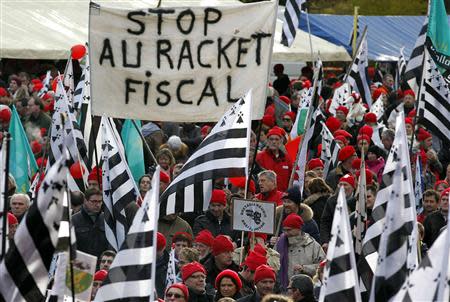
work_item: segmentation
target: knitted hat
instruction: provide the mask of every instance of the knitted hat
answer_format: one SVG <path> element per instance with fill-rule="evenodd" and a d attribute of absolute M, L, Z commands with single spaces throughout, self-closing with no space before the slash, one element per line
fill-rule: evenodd
<path fill-rule="evenodd" d="M 339 183 L 344 182 L 348 183 L 349 184 L 350 184 L 354 189 L 356 185 L 355 180 L 355 179 L 352 174 L 347 174 L 343 176 L 339 179 Z"/>
<path fill-rule="evenodd" d="M 223 235 L 219 235 L 214 239 L 212 247 L 212 256 L 216 256 L 222 253 L 228 252 L 232 252 L 234 251 L 234 247 L 232 241 L 227 237 Z"/>
<path fill-rule="evenodd" d="M 357 141 L 359 142 L 361 140 L 366 140 L 369 145 L 371 141 L 371 139 L 368 135 L 364 134 L 361 134 L 357 136 Z"/>
<path fill-rule="evenodd" d="M 409 125 L 413 126 L 413 119 L 409 117 L 406 117 L 405 120 L 405 124 L 411 124 Z"/>
<path fill-rule="evenodd" d="M 336 140 L 341 141 L 344 145 L 348 145 L 348 141 L 345 137 L 341 135 L 338 135 L 333 138 Z"/>
<path fill-rule="evenodd" d="M 422 128 L 419 128 L 417 136 L 419 142 L 421 142 L 433 136 L 429 133 L 429 132 Z"/>
<path fill-rule="evenodd" d="M 226 277 L 230 278 L 237 288 L 237 292 L 239 292 L 242 287 L 242 282 L 239 276 L 235 271 L 229 269 L 225 269 L 227 270 L 224 270 L 218 274 L 215 280 L 215 288 L 218 289 L 219 289 L 221 280 L 225 277 Z"/>
<path fill-rule="evenodd" d="M 274 135 L 278 136 L 282 138 L 284 135 L 281 129 L 282 128 L 276 127 L 272 127 L 274 128 L 270 129 L 267 135 L 267 137 L 269 137 L 273 135 Z"/>
<path fill-rule="evenodd" d="M 385 94 L 386 95 L 388 93 L 386 89 L 383 87 L 378 87 L 380 88 L 375 89 L 373 93 L 372 94 L 372 98 L 375 102 L 378 99 L 381 94 Z"/>
<path fill-rule="evenodd" d="M 231 177 L 233 178 L 229 178 L 229 182 L 235 187 L 245 189 L 246 182 L 246 178 L 244 177 Z M 256 193 L 256 189 L 255 182 L 251 179 L 249 183 L 249 188 L 248 186 L 249 191 L 253 193 L 254 194 Z"/>
<path fill-rule="evenodd" d="M 441 194 L 440 198 L 442 199 L 444 195 L 445 197 L 447 194 L 447 197 L 450 193 L 450 188 L 449 188 L 445 189 L 445 190 L 441 192 Z"/>
<path fill-rule="evenodd" d="M 268 235 L 264 233 L 254 232 L 248 232 L 248 238 L 251 239 L 252 237 L 264 239 L 262 240 L 266 241 L 268 239 Z"/>
<path fill-rule="evenodd" d="M 104 280 L 106 277 L 108 273 L 107 271 L 102 269 L 103 270 L 98 270 L 100 271 L 95 272 L 94 277 L 94 281 L 104 281 Z"/>
<path fill-rule="evenodd" d="M 375 113 L 370 112 L 365 114 L 364 119 L 366 123 L 376 123 L 377 121 L 377 117 Z"/>
<path fill-rule="evenodd" d="M 415 94 L 413 90 L 409 89 L 407 91 L 406 89 L 403 93 L 403 96 L 410 95 L 415 99 Z"/>
<path fill-rule="evenodd" d="M 356 152 L 356 151 L 353 146 L 345 146 L 339 151 L 338 156 L 338 160 L 340 161 L 344 161 L 349 158 L 353 156 Z"/>
<path fill-rule="evenodd" d="M 349 111 L 350 110 L 346 107 L 341 105 L 342 106 L 338 106 L 336 109 L 336 111 L 342 111 L 345 115 L 346 117 Z"/>
<path fill-rule="evenodd" d="M 252 271 L 254 271 L 261 265 L 267 264 L 267 258 L 263 255 L 254 251 L 250 251 L 247 256 L 245 260 L 242 264 L 246 266 Z"/>
<path fill-rule="evenodd" d="M 18 221 L 14 214 L 8 212 L 7 214 L 8 214 L 7 216 L 8 220 L 8 224 L 9 226 L 13 225 L 18 224 Z"/>
<path fill-rule="evenodd" d="M 100 181 L 102 181 L 102 172 L 101 168 L 99 168 L 95 166 L 91 171 L 89 174 L 88 179 L 88 181 L 97 181 L 97 170 L 98 172 L 98 173 Z"/>
<path fill-rule="evenodd" d="M 175 283 L 169 286 L 168 286 L 165 292 L 166 295 L 169 290 L 169 289 L 174 288 L 180 289 L 183 293 L 185 301 L 188 301 L 189 299 L 189 290 L 186 285 L 185 285 L 181 283 Z"/>
<path fill-rule="evenodd" d="M 255 284 L 262 280 L 267 279 L 271 279 L 275 282 L 276 278 L 274 270 L 269 266 L 265 264 L 263 264 L 256 268 L 254 278 L 254 282 Z"/>
<path fill-rule="evenodd" d="M 159 251 L 165 248 L 166 246 L 166 242 L 167 244 L 165 236 L 162 233 L 158 232 L 157 233 L 157 250 Z"/>
<path fill-rule="evenodd" d="M 302 218 L 298 215 L 294 213 L 290 213 L 284 220 L 282 226 L 287 228 L 300 229 L 301 229 L 304 224 L 304 222 Z"/>
<path fill-rule="evenodd" d="M 290 111 L 286 112 L 283 116 L 283 117 L 287 116 L 293 121 L 295 121 L 296 115 L 294 112 Z"/>
<path fill-rule="evenodd" d="M 214 189 L 212 192 L 210 203 L 218 203 L 224 205 L 225 207 L 227 202 L 226 198 L 226 195 L 224 191 L 219 189 Z"/>
<path fill-rule="evenodd" d="M 352 162 L 352 168 L 356 170 L 359 170 L 361 166 L 361 158 L 357 158 L 359 157 L 355 158 Z"/>
<path fill-rule="evenodd" d="M 275 120 L 273 116 L 268 114 L 267 114 L 263 116 L 262 121 L 263 124 L 269 127 L 273 127 L 275 124 Z"/>
<path fill-rule="evenodd" d="M 292 201 L 297 204 L 300 204 L 301 202 L 301 196 L 300 191 L 298 187 L 292 187 L 287 190 L 286 193 L 283 194 L 282 199 L 288 199 Z"/>
<path fill-rule="evenodd" d="M 183 282 L 184 282 L 195 273 L 200 272 L 206 275 L 207 273 L 204 267 L 199 263 L 195 261 L 184 265 L 181 269 L 181 274 Z"/>
<path fill-rule="evenodd" d="M 326 120 L 326 125 L 331 132 L 332 133 L 333 133 L 341 127 L 341 122 L 336 118 L 332 116 Z"/>
<path fill-rule="evenodd" d="M 209 247 L 212 247 L 214 241 L 214 237 L 210 231 L 206 229 L 200 231 L 195 238 L 194 242 L 199 243 L 201 243 Z"/>
<path fill-rule="evenodd" d="M 434 186 L 434 190 L 438 190 L 437 189 L 439 185 L 444 184 L 446 187 L 447 189 L 449 186 L 449 185 L 447 181 L 443 180 L 439 180 L 438 182 L 437 180 Z"/>
<path fill-rule="evenodd" d="M 0 97 L 5 97 L 9 95 L 8 91 L 4 88 L 2 87 L 0 87 Z"/>
<path fill-rule="evenodd" d="M 368 137 L 372 137 L 373 133 L 373 128 L 371 126 L 365 125 L 363 126 L 359 129 L 358 134 L 364 134 L 370 136 Z"/>
<path fill-rule="evenodd" d="M 324 168 L 324 165 L 321 159 L 317 158 L 315 158 L 311 159 L 308 163 L 308 165 L 307 163 L 309 169 L 312 170 L 319 167 Z"/>
<path fill-rule="evenodd" d="M 160 170 L 160 182 L 166 183 L 166 184 L 170 183 L 170 178 L 168 174 Z"/>
<path fill-rule="evenodd" d="M 182 145 L 182 141 L 181 141 L 180 137 L 173 135 L 168 139 L 167 143 L 170 148 L 174 150 L 178 150 L 180 149 Z"/>
<path fill-rule="evenodd" d="M 285 103 L 289 105 L 290 103 L 291 105 L 291 101 L 290 98 L 289 98 L 286 96 L 279 96 L 279 99 Z"/>
<path fill-rule="evenodd" d="M 266 257 L 267 253 L 267 251 L 266 247 L 260 244 L 260 243 L 256 243 L 258 244 L 255 244 L 253 251 L 256 253 Z"/>
<path fill-rule="evenodd" d="M 11 110 L 8 106 L 4 105 L 0 105 L 0 121 L 3 122 L 9 122 L 11 118 L 12 114 L 12 112 Z"/>
<path fill-rule="evenodd" d="M 342 135 L 343 136 L 348 139 L 351 139 L 353 137 L 352 134 L 351 134 L 345 130 L 341 129 L 338 130 L 334 132 L 334 136 Z"/>
<path fill-rule="evenodd" d="M 366 175 L 366 185 L 369 185 L 373 183 L 373 174 L 369 169 L 365 169 Z M 360 171 L 359 169 L 356 173 L 356 176 L 358 180 L 360 176 Z"/>

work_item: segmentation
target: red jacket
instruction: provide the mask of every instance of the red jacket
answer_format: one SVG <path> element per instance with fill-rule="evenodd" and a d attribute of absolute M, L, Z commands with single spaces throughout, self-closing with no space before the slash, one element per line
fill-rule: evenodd
<path fill-rule="evenodd" d="M 277 186 L 278 190 L 282 191 L 286 191 L 288 189 L 289 181 L 293 165 L 292 161 L 289 155 L 284 153 L 280 151 L 277 159 L 274 154 L 270 150 L 266 149 L 257 154 L 256 159 L 257 163 L 263 168 L 267 170 L 273 170 L 277 175 Z"/>
<path fill-rule="evenodd" d="M 276 206 L 284 205 L 283 204 L 282 198 L 284 193 L 276 189 L 272 191 L 267 193 L 259 193 L 254 197 L 257 199 L 263 201 L 271 201 L 276 203 Z"/>

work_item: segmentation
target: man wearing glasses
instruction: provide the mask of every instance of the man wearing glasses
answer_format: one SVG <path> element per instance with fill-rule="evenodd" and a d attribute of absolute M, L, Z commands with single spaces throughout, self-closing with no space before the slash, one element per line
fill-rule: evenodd
<path fill-rule="evenodd" d="M 192 262 L 182 267 L 181 272 L 183 283 L 188 287 L 189 291 L 189 302 L 212 302 L 214 297 L 206 292 L 206 277 L 207 273 L 204 267 L 200 263 L 196 262 Z"/>
<path fill-rule="evenodd" d="M 292 298 L 294 302 L 315 302 L 316 300 L 313 294 L 313 282 L 311 278 L 307 275 L 303 274 L 299 274 L 291 277 L 288 289 L 288 295 Z"/>

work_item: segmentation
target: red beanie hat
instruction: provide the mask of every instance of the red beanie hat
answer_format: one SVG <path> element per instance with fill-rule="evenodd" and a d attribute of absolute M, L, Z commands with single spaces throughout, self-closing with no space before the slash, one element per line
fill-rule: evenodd
<path fill-rule="evenodd" d="M 88 176 L 88 181 L 97 181 L 97 170 L 98 172 L 98 173 L 100 181 L 102 181 L 102 170 L 96 166 L 91 170 L 91 171 Z"/>
<path fill-rule="evenodd" d="M 405 124 L 411 124 L 409 125 L 413 126 L 413 119 L 409 117 L 406 117 L 405 120 Z"/>
<path fill-rule="evenodd" d="M 268 237 L 267 234 L 263 233 L 256 232 L 252 233 L 254 232 L 248 232 L 248 238 L 250 239 L 254 236 L 256 238 L 260 238 L 264 240 L 264 242 L 267 241 Z"/>
<path fill-rule="evenodd" d="M 183 293 L 185 301 L 188 301 L 189 299 L 189 291 L 186 285 L 181 283 L 175 283 L 169 286 L 168 286 L 165 292 L 165 294 L 167 294 L 168 290 L 172 288 L 176 288 L 181 290 Z"/>
<path fill-rule="evenodd" d="M 0 121 L 3 122 L 9 122 L 11 120 L 12 112 L 10 108 L 8 106 L 4 105 L 0 105 Z"/>
<path fill-rule="evenodd" d="M 414 118 L 416 115 L 416 109 L 411 110 L 408 114 L 407 117 Z"/>
<path fill-rule="evenodd" d="M 367 135 L 365 134 L 361 134 L 357 136 L 357 141 L 364 140 L 366 140 L 369 145 L 371 142 L 371 138 Z"/>
<path fill-rule="evenodd" d="M 226 194 L 223 190 L 215 189 L 212 191 L 212 195 L 211 198 L 210 203 L 218 203 L 224 205 L 225 207 L 227 202 L 226 198 Z"/>
<path fill-rule="evenodd" d="M 352 156 L 356 153 L 356 151 L 353 146 L 346 146 L 339 150 L 338 156 L 338 160 L 340 161 L 344 161 Z"/>
<path fill-rule="evenodd" d="M 403 96 L 410 95 L 415 99 L 415 94 L 413 90 L 409 89 L 410 90 L 406 90 L 403 92 Z"/>
<path fill-rule="evenodd" d="M 333 138 L 336 140 L 338 140 L 342 142 L 343 143 L 345 144 L 343 145 L 348 145 L 348 141 L 345 137 L 341 135 L 338 135 Z"/>
<path fill-rule="evenodd" d="M 234 186 L 238 188 L 242 188 L 245 189 L 246 182 L 246 178 L 244 177 L 232 177 L 234 178 L 229 178 L 229 182 Z M 253 194 L 256 193 L 256 189 L 255 182 L 251 179 L 249 183 L 249 191 L 253 193 Z"/>
<path fill-rule="evenodd" d="M 352 134 L 351 134 L 345 130 L 341 129 L 338 130 L 334 132 L 334 136 L 342 135 L 343 136 L 348 139 L 352 138 L 353 137 Z"/>
<path fill-rule="evenodd" d="M 352 162 L 352 168 L 356 170 L 359 170 L 361 166 L 361 159 L 359 158 L 355 158 Z"/>
<path fill-rule="evenodd" d="M 37 140 L 33 140 L 31 143 L 31 149 L 34 155 L 35 154 L 40 153 L 42 150 L 42 144 L 40 144 Z"/>
<path fill-rule="evenodd" d="M 419 128 L 417 136 L 419 142 L 421 142 L 433 136 L 429 133 L 429 132 L 422 128 Z"/>
<path fill-rule="evenodd" d="M 263 124 L 269 127 L 273 127 L 275 124 L 275 120 L 273 116 L 268 114 L 267 114 L 263 116 L 262 121 Z"/>
<path fill-rule="evenodd" d="M 94 281 L 104 281 L 104 280 L 106 277 L 108 273 L 107 271 L 102 269 L 103 270 L 100 270 L 96 272 L 95 273 L 94 277 Z"/>
<path fill-rule="evenodd" d="M 8 91 L 2 87 L 0 87 L 0 97 L 5 97 L 9 95 Z"/>
<path fill-rule="evenodd" d="M 341 127 L 341 122 L 336 118 L 332 116 L 326 120 L 326 125 L 330 131 L 332 133 L 333 133 Z"/>
<path fill-rule="evenodd" d="M 344 182 L 348 183 L 349 184 L 350 184 L 354 189 L 356 185 L 355 180 L 355 179 L 352 174 L 347 174 L 343 176 L 339 179 L 339 183 Z"/>
<path fill-rule="evenodd" d="M 286 116 L 287 116 L 293 121 L 295 121 L 296 115 L 294 112 L 290 111 L 289 111 L 285 113 L 283 117 Z"/>
<path fill-rule="evenodd" d="M 242 282 L 239 276 L 235 271 L 229 269 L 225 269 L 227 270 L 224 270 L 218 274 L 215 280 L 215 288 L 218 289 L 219 289 L 220 285 L 220 280 L 221 282 L 222 278 L 227 277 L 233 280 L 233 282 L 236 286 L 237 288 L 237 292 L 239 292 L 242 287 Z"/>
<path fill-rule="evenodd" d="M 266 257 L 267 253 L 266 247 L 264 246 L 259 243 L 255 244 L 253 251 L 254 251 L 254 252 Z"/>
<path fill-rule="evenodd" d="M 291 213 L 285 218 L 282 225 L 283 227 L 287 227 L 295 229 L 301 229 L 304 224 L 304 222 L 302 218 L 298 215 L 294 213 Z"/>
<path fill-rule="evenodd" d="M 8 224 L 9 226 L 13 225 L 18 224 L 18 221 L 14 214 L 8 212 L 7 214 Z"/>
<path fill-rule="evenodd" d="M 157 233 L 157 250 L 159 251 L 165 248 L 166 246 L 166 242 L 167 244 L 165 236 L 162 233 L 158 232 Z"/>
<path fill-rule="evenodd" d="M 269 266 L 264 264 L 256 268 L 254 276 L 254 282 L 255 284 L 262 280 L 267 279 L 271 279 L 274 281 L 276 280 L 275 273 L 273 269 Z"/>
<path fill-rule="evenodd" d="M 444 180 L 439 180 L 438 182 L 437 180 L 434 186 L 434 190 L 437 190 L 438 186 L 442 184 L 444 184 L 448 189 L 449 185 L 448 182 Z"/>
<path fill-rule="evenodd" d="M 371 126 L 365 125 L 363 126 L 359 129 L 358 134 L 364 134 L 370 137 L 371 138 L 373 134 L 373 128 Z"/>
<path fill-rule="evenodd" d="M 441 194 L 440 198 L 442 199 L 443 196 L 448 195 L 450 194 L 450 188 L 449 188 L 445 189 L 445 190 L 441 192 Z"/>
<path fill-rule="evenodd" d="M 373 93 L 372 94 L 372 98 L 375 102 L 378 99 L 381 94 L 385 94 L 386 96 L 387 92 L 386 89 L 384 87 L 380 87 L 376 89 L 375 89 Z"/>
<path fill-rule="evenodd" d="M 321 159 L 317 158 L 314 158 L 310 160 L 307 165 L 310 171 L 311 170 L 312 170 L 318 167 L 324 168 L 324 165 Z"/>
<path fill-rule="evenodd" d="M 254 251 L 250 251 L 247 256 L 245 260 L 242 264 L 246 266 L 252 271 L 254 271 L 261 265 L 267 264 L 267 258 L 263 255 Z"/>
<path fill-rule="evenodd" d="M 289 105 L 290 103 L 291 105 L 291 102 L 290 98 L 289 98 L 286 96 L 280 96 L 279 99 L 285 103 Z"/>
<path fill-rule="evenodd" d="M 234 251 L 234 247 L 232 241 L 227 237 L 223 235 L 219 235 L 214 239 L 212 247 L 212 256 L 216 256 L 222 253 L 228 252 L 232 252 Z"/>
<path fill-rule="evenodd" d="M 270 129 L 267 135 L 267 137 L 269 137 L 273 135 L 276 135 L 282 138 L 284 135 L 282 129 L 278 127 L 272 127 L 274 128 Z"/>
<path fill-rule="evenodd" d="M 214 237 L 210 231 L 206 229 L 200 231 L 195 238 L 195 242 L 197 243 L 201 243 L 211 248 L 213 246 L 214 238 Z"/>
<path fill-rule="evenodd" d="M 350 110 L 346 107 L 341 105 L 337 107 L 336 110 L 337 111 L 342 111 L 345 115 L 346 117 L 349 111 Z"/>
<path fill-rule="evenodd" d="M 160 182 L 166 183 L 166 184 L 170 183 L 170 178 L 168 174 L 160 170 Z"/>
<path fill-rule="evenodd" d="M 377 123 L 377 117 L 375 113 L 370 112 L 365 114 L 364 119 L 366 123 Z"/>
<path fill-rule="evenodd" d="M 183 282 L 185 281 L 196 272 L 200 272 L 206 275 L 207 273 L 205 269 L 202 264 L 199 263 L 195 261 L 184 265 L 181 269 L 181 274 Z"/>
<path fill-rule="evenodd" d="M 373 174 L 369 169 L 365 169 L 366 175 L 366 185 L 369 185 L 373 183 Z M 359 169 L 356 173 L 356 176 L 359 180 L 360 175 L 360 171 Z"/>

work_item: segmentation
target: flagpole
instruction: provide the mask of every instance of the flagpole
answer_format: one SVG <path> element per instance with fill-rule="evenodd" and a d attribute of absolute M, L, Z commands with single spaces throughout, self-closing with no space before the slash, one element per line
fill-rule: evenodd
<path fill-rule="evenodd" d="M 351 69 L 355 61 L 363 40 L 365 40 L 364 39 L 368 29 L 367 24 L 364 28 L 363 34 L 362 34 L 361 38 L 358 43 L 357 49 L 354 56 L 353 55 L 352 63 L 350 64 L 346 74 L 344 78 L 344 81 L 346 81 L 351 71 Z"/>
<path fill-rule="evenodd" d="M 310 26 L 309 17 L 308 9 L 307 8 L 305 9 L 306 15 L 307 25 L 308 29 L 309 41 L 311 57 L 311 62 L 315 63 L 314 62 L 314 55 L 312 43 L 312 38 Z"/>
<path fill-rule="evenodd" d="M 153 162 L 157 165 L 158 163 L 155 156 L 154 155 L 144 137 L 139 128 L 133 119 L 131 119 L 131 121 L 138 133 L 142 141 L 145 148 L 150 155 L 152 159 Z"/>
<path fill-rule="evenodd" d="M 70 275 L 71 291 L 72 297 L 72 301 L 76 301 L 75 298 L 74 274 L 73 269 L 73 255 L 77 252 L 75 251 L 77 250 L 73 251 L 72 242 L 72 232 L 70 214 L 71 206 L 71 202 L 70 193 L 68 189 L 68 187 L 66 187 L 66 191 L 68 203 L 69 217 L 68 216 L 69 232 L 69 259 Z"/>
<path fill-rule="evenodd" d="M 356 53 L 357 35 L 358 19 L 358 14 L 359 6 L 355 6 L 354 9 L 354 14 L 353 27 L 353 31 L 352 48 L 353 52 L 352 53 L 353 57 L 355 57 Z"/>
<path fill-rule="evenodd" d="M 3 216 L 2 225 L 2 248 L 0 257 L 0 261 L 3 259 L 6 253 L 6 236 L 7 236 L 6 232 L 7 228 L 8 212 L 8 207 L 7 196 L 9 177 L 8 178 L 9 172 L 9 158 L 10 146 L 9 141 L 11 140 L 11 136 L 9 132 L 5 132 L 5 135 L 3 139 L 3 146 L 6 152 L 5 156 L 4 179 L 3 206 L 3 211 L 2 218 Z"/>

